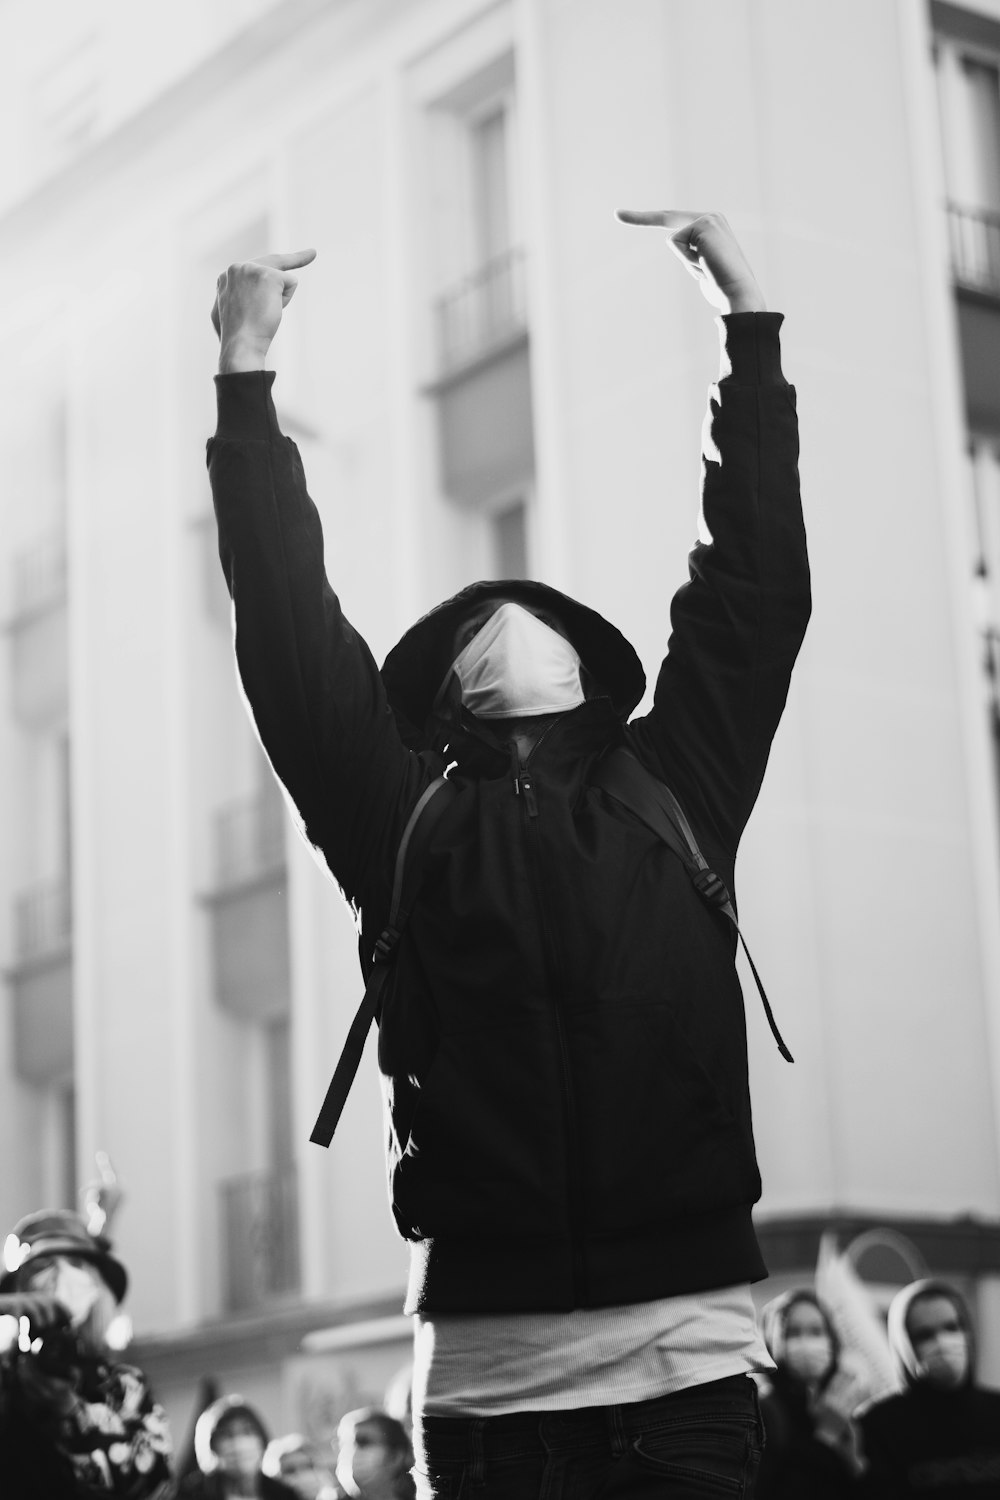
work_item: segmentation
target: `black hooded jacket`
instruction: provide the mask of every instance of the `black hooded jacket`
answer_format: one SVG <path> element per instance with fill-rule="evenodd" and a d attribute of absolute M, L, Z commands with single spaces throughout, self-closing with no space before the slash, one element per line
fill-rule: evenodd
<path fill-rule="evenodd" d="M 414 1250 L 407 1308 L 427 1313 L 556 1310 L 626 1303 L 728 1285 L 765 1274 L 750 1218 L 761 1189 L 752 1139 L 744 1017 L 730 925 L 698 897 L 678 859 L 646 827 L 589 781 L 598 758 L 623 741 L 679 796 L 709 862 L 732 888 L 736 847 L 757 795 L 809 613 L 808 570 L 799 496 L 794 392 L 781 375 L 777 314 L 736 314 L 723 319 L 730 371 L 713 391 L 702 490 L 707 539 L 690 554 L 690 580 L 673 599 L 671 636 L 650 713 L 627 724 L 645 686 L 635 651 L 601 616 L 539 585 L 478 585 L 417 623 L 379 670 L 325 578 L 322 534 L 294 443 L 280 434 L 265 373 L 218 377 L 219 423 L 208 450 L 223 568 L 235 604 L 237 666 L 263 745 L 296 806 L 305 832 L 361 916 L 363 964 L 385 920 L 396 847 L 415 799 L 444 766 L 458 793 L 433 834 L 421 893 L 404 935 L 381 1018 L 379 1058 L 391 1119 L 387 1159 L 393 1216 Z M 463 608 L 497 589 L 551 602 L 598 687 L 586 703 L 556 719 L 522 765 L 509 744 L 465 712 L 443 725 L 430 710 L 449 663 L 452 629 Z"/>

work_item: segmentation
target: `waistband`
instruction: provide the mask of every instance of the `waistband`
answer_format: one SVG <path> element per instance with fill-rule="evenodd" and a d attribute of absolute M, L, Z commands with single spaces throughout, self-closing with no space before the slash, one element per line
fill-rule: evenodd
<path fill-rule="evenodd" d="M 559 1448 L 606 1447 L 609 1439 L 629 1439 L 659 1427 L 687 1421 L 696 1415 L 700 1418 L 738 1417 L 754 1424 L 761 1422 L 757 1386 L 749 1375 L 739 1374 L 692 1386 L 670 1394 L 633 1403 L 555 1411 L 527 1411 L 491 1417 L 446 1417 L 426 1415 L 415 1422 L 414 1443 L 418 1465 L 431 1449 L 435 1461 L 486 1461 L 510 1458 Z"/>

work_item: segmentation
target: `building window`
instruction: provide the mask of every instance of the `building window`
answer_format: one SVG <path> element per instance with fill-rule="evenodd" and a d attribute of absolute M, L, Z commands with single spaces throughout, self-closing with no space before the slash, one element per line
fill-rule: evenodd
<path fill-rule="evenodd" d="M 54 1091 L 54 1105 L 57 1122 L 57 1166 L 63 1205 L 70 1208 L 78 1207 L 77 1131 L 76 1090 L 72 1081 L 68 1081 Z"/>
<path fill-rule="evenodd" d="M 268 1129 L 268 1154 L 270 1167 L 278 1171 L 289 1166 L 294 1160 L 291 1090 L 291 1025 L 288 1015 L 270 1021 L 265 1026 L 265 1053 Z"/>
<path fill-rule="evenodd" d="M 523 254 L 515 243 L 511 145 L 513 104 L 510 95 L 463 121 L 468 189 L 466 198 L 469 208 L 468 234 L 472 261 L 466 274 L 449 287 L 438 303 L 438 340 L 439 368 L 442 373 L 485 354 L 523 331 L 527 322 Z"/>
<path fill-rule="evenodd" d="M 958 286 L 1000 297 L 1000 33 L 998 29 L 996 52 L 942 35 L 934 43 L 949 221 L 949 234 L 953 273 Z"/>
<path fill-rule="evenodd" d="M 491 104 L 481 117 L 470 122 L 470 152 L 473 182 L 475 225 L 479 264 L 485 265 L 511 248 L 511 211 L 509 178 L 509 103 L 507 99 Z"/>
<path fill-rule="evenodd" d="M 63 952 L 69 945 L 72 937 L 70 743 L 67 732 L 36 738 L 31 795 L 30 860 L 37 874 L 33 882 L 19 892 L 15 904 L 15 940 L 17 961 L 25 962 Z"/>
<path fill-rule="evenodd" d="M 516 99 L 512 56 L 505 55 L 437 101 L 428 116 L 436 208 L 433 251 L 436 312 L 436 355 L 438 376 L 485 355 L 525 329 L 527 320 L 520 226 Z"/>
<path fill-rule="evenodd" d="M 986 704 L 994 750 L 998 789 L 1000 786 L 1000 438 L 977 434 L 970 439 L 969 456 L 975 544 L 976 553 L 973 569 L 976 593 L 976 612 L 982 647 L 981 661 L 984 677 Z"/>

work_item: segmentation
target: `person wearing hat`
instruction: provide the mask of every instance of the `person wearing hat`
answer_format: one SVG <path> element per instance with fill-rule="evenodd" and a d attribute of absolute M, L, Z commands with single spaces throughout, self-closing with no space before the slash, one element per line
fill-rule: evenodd
<path fill-rule="evenodd" d="M 142 1371 L 118 1359 L 107 1338 L 127 1288 L 128 1275 L 104 1236 L 91 1234 L 80 1215 L 63 1209 L 32 1213 L 17 1222 L 4 1247 L 4 1272 L 0 1280 L 0 1314 L 7 1315 L 9 1335 L 0 1360 L 0 1491 L 6 1500 L 78 1500 L 113 1493 L 128 1500 L 159 1500 L 170 1492 L 172 1447 L 165 1415 L 151 1395 Z"/>
<path fill-rule="evenodd" d="M 234 606 L 236 663 L 255 726 L 307 839 L 356 910 L 365 972 L 388 916 L 397 848 L 417 800 L 444 774 L 453 794 L 429 838 L 419 887 L 381 1003 L 378 1057 L 388 1112 L 388 1162 L 392 1215 L 412 1254 L 406 1310 L 415 1316 L 414 1441 L 421 1494 L 456 1493 L 464 1475 L 493 1495 L 535 1495 L 558 1471 L 573 1495 L 576 1465 L 607 1476 L 606 1495 L 684 1494 L 692 1472 L 735 1493 L 749 1493 L 762 1435 L 752 1371 L 765 1361 L 749 1285 L 766 1274 L 750 1216 L 761 1191 L 751 1127 L 744 1013 L 731 924 L 700 897 L 681 861 L 650 827 L 594 782 L 604 757 L 623 745 L 679 799 L 707 861 L 732 891 L 736 849 L 759 790 L 810 611 L 809 578 L 798 481 L 795 398 L 780 368 L 779 315 L 768 311 L 747 260 L 723 215 L 659 211 L 619 216 L 667 230 L 670 244 L 722 314 L 723 372 L 712 396 L 705 451 L 700 538 L 671 609 L 672 633 L 648 713 L 632 718 L 645 689 L 644 669 L 628 640 L 596 611 L 537 580 L 485 581 L 464 589 L 416 623 L 379 668 L 326 578 L 323 534 L 295 445 L 279 428 L 264 360 L 310 250 L 232 265 L 218 279 L 212 318 L 220 337 L 217 431 L 207 447 L 222 565 Z"/>

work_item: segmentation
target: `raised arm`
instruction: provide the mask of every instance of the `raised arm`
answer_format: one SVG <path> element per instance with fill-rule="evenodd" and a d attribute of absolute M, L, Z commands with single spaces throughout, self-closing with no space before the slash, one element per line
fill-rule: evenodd
<path fill-rule="evenodd" d="M 387 703 L 378 669 L 366 644 L 345 617 L 325 573 L 323 533 L 295 444 L 281 433 L 271 397 L 274 375 L 264 369 L 266 355 L 296 283 L 293 272 L 315 258 L 312 250 L 232 266 L 219 278 L 213 320 L 220 337 L 217 432 L 208 445 L 208 464 L 219 530 L 220 558 L 234 605 L 236 658 L 244 693 L 262 744 L 296 808 L 304 833 L 354 903 L 365 901 L 373 878 L 381 878 L 408 810 L 428 775 L 420 760 L 404 749 Z"/>
<path fill-rule="evenodd" d="M 798 434 L 794 392 L 781 371 L 779 336 L 782 315 L 768 312 L 754 275 L 723 215 L 622 211 L 623 222 L 657 225 L 671 231 L 670 245 L 697 278 L 708 301 L 722 313 L 723 373 L 712 391 L 704 433 L 701 537 L 689 557 L 690 579 L 673 597 L 669 646 L 657 680 L 652 712 L 631 726 L 636 746 L 648 761 L 659 760 L 664 776 L 703 827 L 706 821 L 732 857 L 756 799 L 810 612 L 809 575 L 798 478 Z"/>

